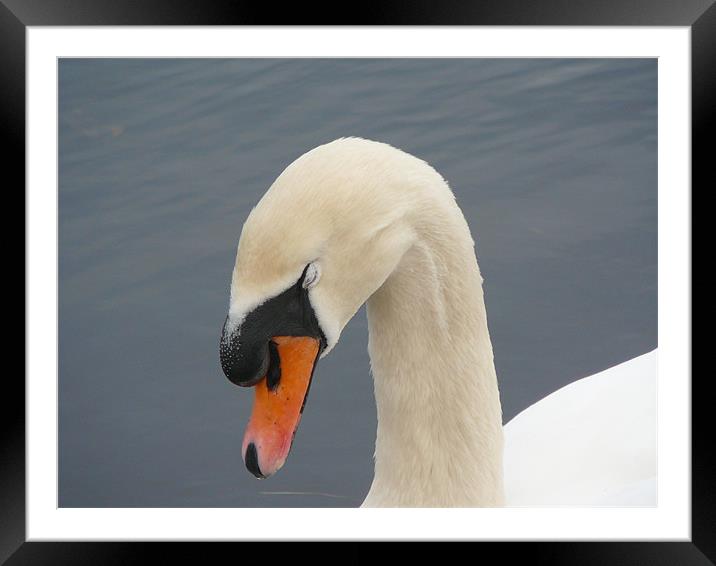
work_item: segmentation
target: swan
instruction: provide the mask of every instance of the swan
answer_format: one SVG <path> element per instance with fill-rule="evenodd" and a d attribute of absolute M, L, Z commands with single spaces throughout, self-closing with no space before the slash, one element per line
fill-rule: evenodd
<path fill-rule="evenodd" d="M 254 388 L 254 406 L 243 438 L 242 455 L 247 469 L 258 478 L 266 478 L 282 468 L 293 442 L 317 362 L 332 350 L 349 320 L 366 302 L 369 331 L 369 352 L 378 419 L 374 458 L 374 478 L 362 507 L 490 507 L 544 505 L 650 505 L 655 498 L 655 352 L 569 385 L 522 412 L 504 427 L 480 272 L 469 227 L 446 181 L 427 163 L 390 145 L 360 138 L 341 138 L 305 153 L 286 168 L 252 210 L 242 228 L 231 279 L 229 308 L 221 334 L 219 349 L 222 370 L 233 384 Z"/>

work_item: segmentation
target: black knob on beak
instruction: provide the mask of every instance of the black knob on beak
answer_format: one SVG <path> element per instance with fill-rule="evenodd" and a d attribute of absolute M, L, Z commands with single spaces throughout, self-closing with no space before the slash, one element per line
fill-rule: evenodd
<path fill-rule="evenodd" d="M 272 338 L 279 336 L 297 336 L 316 337 L 320 342 L 321 351 L 326 345 L 326 340 L 310 302 L 307 289 L 303 287 L 302 283 L 307 267 L 296 283 L 278 295 L 265 301 L 244 316 L 239 325 L 227 316 L 222 331 L 220 343 L 220 361 L 224 373 L 231 382 L 240 386 L 253 386 L 266 376 L 269 387 L 274 389 L 280 378 L 280 363 L 275 347 L 271 345 Z"/>
<path fill-rule="evenodd" d="M 246 387 L 254 385 L 266 375 L 269 365 L 269 345 L 267 340 L 252 340 L 247 336 L 241 336 L 239 329 L 233 328 L 227 317 L 222 333 L 220 344 L 220 360 L 223 372 L 230 381 L 236 385 Z M 251 343 L 247 342 L 247 337 Z"/>

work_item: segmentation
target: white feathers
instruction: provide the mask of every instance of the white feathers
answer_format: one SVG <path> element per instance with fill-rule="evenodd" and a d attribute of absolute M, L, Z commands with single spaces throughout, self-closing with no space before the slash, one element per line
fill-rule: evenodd
<path fill-rule="evenodd" d="M 507 505 L 515 506 L 656 506 L 656 392 L 657 352 L 653 351 L 599 373 L 576 381 L 551 394 L 514 417 L 505 427 L 505 478 Z"/>

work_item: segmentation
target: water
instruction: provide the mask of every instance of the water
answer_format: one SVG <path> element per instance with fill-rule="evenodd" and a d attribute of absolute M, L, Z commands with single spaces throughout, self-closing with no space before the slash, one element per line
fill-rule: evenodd
<path fill-rule="evenodd" d="M 59 67 L 59 504 L 63 507 L 176 507 L 359 506 L 370 485 L 376 420 L 367 352 L 367 326 L 363 309 L 347 327 L 338 346 L 319 366 L 295 445 L 283 471 L 260 483 L 245 471 L 239 449 L 253 394 L 226 381 L 218 363 L 218 339 L 228 304 L 229 281 L 241 226 L 251 208 L 286 165 L 307 150 L 338 137 L 356 135 L 388 142 L 430 162 L 449 181 L 473 231 L 483 276 L 505 420 L 565 384 L 655 348 L 657 336 L 657 60 L 412 59 L 392 60 L 92 60 L 61 60 Z"/>

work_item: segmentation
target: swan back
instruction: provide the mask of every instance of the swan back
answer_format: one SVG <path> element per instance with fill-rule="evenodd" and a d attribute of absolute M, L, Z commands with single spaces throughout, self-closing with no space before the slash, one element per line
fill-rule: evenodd
<path fill-rule="evenodd" d="M 520 413 L 505 426 L 505 452 L 504 457 L 506 501 L 509 506 L 656 506 L 656 350 L 629 361 L 563 387 Z"/>

